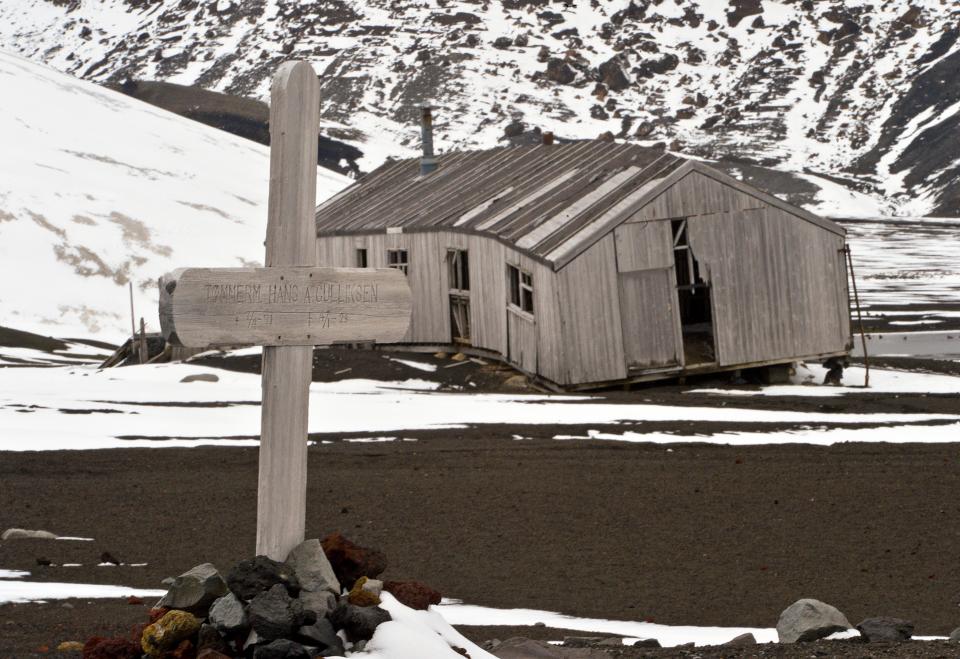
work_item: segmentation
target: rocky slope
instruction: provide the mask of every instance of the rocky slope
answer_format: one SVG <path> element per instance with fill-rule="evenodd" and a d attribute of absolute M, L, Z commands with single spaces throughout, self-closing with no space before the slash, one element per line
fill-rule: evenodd
<path fill-rule="evenodd" d="M 70 0 L 25 0 L 0 5 L 0 45 L 87 79 L 118 84 L 130 79 L 166 81 L 266 99 L 270 74 L 282 59 L 309 58 L 324 79 L 323 110 L 330 136 L 354 141 L 365 153 L 359 165 L 367 170 L 388 156 L 409 154 L 417 144 L 416 107 L 423 102 L 439 106 L 438 146 L 446 149 L 486 147 L 539 128 L 567 138 L 595 137 L 604 132 L 742 166 L 761 165 L 793 173 L 786 188 L 806 188 L 807 204 L 821 211 L 960 215 L 960 6 L 951 0 L 659 0 L 555 2 L 551 0 L 371 0 L 362 3 L 343 0 L 105 0 L 93 4 Z"/>

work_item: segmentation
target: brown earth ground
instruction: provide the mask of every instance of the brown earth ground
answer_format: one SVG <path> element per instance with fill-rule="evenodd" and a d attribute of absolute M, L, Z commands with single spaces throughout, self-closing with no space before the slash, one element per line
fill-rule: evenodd
<path fill-rule="evenodd" d="M 838 606 L 854 623 L 871 615 L 893 615 L 915 621 L 918 635 L 945 635 L 960 624 L 960 583 L 956 575 L 960 529 L 960 445 L 868 445 L 749 447 L 566 442 L 543 439 L 515 441 L 498 428 L 417 435 L 418 443 L 358 444 L 338 442 L 309 449 L 308 535 L 314 538 L 339 529 L 361 543 L 383 548 L 390 562 L 386 577 L 424 579 L 447 595 L 476 605 L 546 609 L 578 616 L 679 624 L 770 627 L 782 609 L 799 597 L 814 596 Z M 31 571 L 34 579 L 160 588 L 160 580 L 206 560 L 224 568 L 249 555 L 254 539 L 257 452 L 246 447 L 5 454 L 0 465 L 0 525 L 50 529 L 60 534 L 96 537 L 95 542 L 19 541 L 0 545 L 0 566 Z M 28 656 L 31 651 L 106 630 L 122 631 L 143 618 L 145 607 L 113 602 L 57 602 L 0 606 L 0 656 Z M 144 567 L 96 567 L 101 551 L 109 551 L 125 563 L 149 563 Z M 505 630 L 465 629 L 473 639 L 505 638 Z M 38 567 L 37 558 L 84 567 Z"/>
<path fill-rule="evenodd" d="M 914 621 L 917 635 L 944 635 L 960 625 L 960 581 L 955 570 L 960 556 L 960 444 L 869 444 L 754 446 L 557 441 L 554 435 L 584 435 L 591 429 L 612 432 L 754 430 L 749 423 L 690 423 L 569 426 L 488 425 L 461 429 L 389 433 L 418 442 L 350 443 L 339 435 L 316 435 L 309 451 L 308 538 L 340 530 L 359 543 L 380 547 L 390 557 L 386 578 L 425 580 L 448 596 L 487 607 L 548 609 L 580 617 L 649 621 L 666 624 L 773 627 L 781 610 L 799 597 L 815 597 L 836 605 L 855 623 L 868 616 L 891 615 Z M 257 449 L 208 447 L 191 449 L 135 449 L 3 454 L 0 464 L 0 529 L 17 526 L 97 539 L 93 542 L 21 541 L 0 543 L 0 567 L 31 571 L 30 579 L 162 588 L 160 581 L 207 560 L 224 569 L 248 555 L 254 546 Z M 0 657 L 40 656 L 63 640 L 81 640 L 93 634 L 123 633 L 142 620 L 150 603 L 131 605 L 121 599 L 0 605 Z M 815 411 L 957 414 L 959 396 L 861 394 L 844 398 L 716 397 L 671 385 L 602 393 L 608 402 L 713 405 Z M 495 390 L 508 374 L 474 364 L 453 367 L 428 355 L 395 355 L 440 365 L 436 374 L 418 373 L 379 354 L 337 350 L 317 352 L 314 378 L 354 377 L 434 379 L 449 389 Z M 822 642 L 814 645 L 614 651 L 610 656 L 789 657 L 832 656 L 960 656 L 960 645 L 920 643 L 869 646 L 856 642 Z M 519 635 L 552 640 L 594 634 L 537 627 L 463 627 L 460 631 L 477 642 Z M 97 567 L 101 551 L 142 566 Z M 256 371 L 258 358 L 216 362 L 216 366 Z M 955 372 L 957 362 L 893 364 Z M 724 376 L 695 386 L 723 384 Z"/>

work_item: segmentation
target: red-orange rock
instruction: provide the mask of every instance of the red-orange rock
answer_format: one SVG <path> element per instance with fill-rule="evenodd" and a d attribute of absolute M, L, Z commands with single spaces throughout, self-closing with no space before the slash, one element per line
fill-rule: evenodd
<path fill-rule="evenodd" d="M 124 638 L 114 638 L 92 637 L 85 643 L 82 655 L 83 659 L 140 659 L 141 650 L 139 645 Z"/>
<path fill-rule="evenodd" d="M 382 589 L 390 593 L 401 603 L 413 609 L 425 610 L 431 605 L 438 605 L 441 601 L 441 593 L 420 582 L 414 581 L 385 581 Z"/>
<path fill-rule="evenodd" d="M 377 578 L 386 568 L 387 564 L 386 556 L 376 549 L 359 546 L 346 538 L 339 532 L 335 532 L 324 538 L 321 542 L 324 551 L 342 587 L 350 589 L 359 577 Z"/>

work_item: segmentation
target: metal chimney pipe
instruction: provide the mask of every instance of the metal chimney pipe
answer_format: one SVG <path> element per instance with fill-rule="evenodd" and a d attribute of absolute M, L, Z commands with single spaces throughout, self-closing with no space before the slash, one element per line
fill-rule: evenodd
<path fill-rule="evenodd" d="M 542 145 L 554 145 L 554 135 L 551 131 L 547 131 L 542 133 Z"/>
<path fill-rule="evenodd" d="M 431 108 L 427 106 L 421 107 L 421 129 L 422 155 L 420 165 L 420 170 L 421 176 L 428 174 L 436 170 L 438 166 L 433 149 L 433 124 Z"/>

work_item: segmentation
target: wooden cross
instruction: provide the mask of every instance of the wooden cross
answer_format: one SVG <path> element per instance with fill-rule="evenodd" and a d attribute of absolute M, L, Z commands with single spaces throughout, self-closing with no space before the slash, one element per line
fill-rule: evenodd
<path fill-rule="evenodd" d="M 319 112 L 319 81 L 307 62 L 287 62 L 280 67 L 272 82 L 270 116 L 271 154 L 265 268 L 187 268 L 174 271 L 160 280 L 160 321 L 164 337 L 173 345 L 196 347 L 262 345 L 262 399 L 259 465 L 256 552 L 283 561 L 291 549 L 304 540 L 309 392 L 312 372 L 313 346 L 339 342 L 398 341 L 406 334 L 411 312 L 411 295 L 405 276 L 399 270 L 316 267 L 315 211 Z"/>

